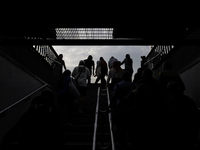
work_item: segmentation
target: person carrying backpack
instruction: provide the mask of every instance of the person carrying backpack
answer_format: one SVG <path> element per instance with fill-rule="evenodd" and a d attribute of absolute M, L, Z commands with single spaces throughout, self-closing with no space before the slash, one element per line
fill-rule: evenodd
<path fill-rule="evenodd" d="M 100 57 L 100 64 L 99 62 L 101 70 L 100 73 L 101 71 L 100 78 L 97 78 L 95 82 L 96 85 L 101 78 L 101 87 L 105 88 L 106 84 L 105 76 L 107 75 L 108 69 L 107 64 L 103 57 Z"/>
<path fill-rule="evenodd" d="M 132 77 L 133 71 L 133 60 L 131 59 L 129 54 L 126 54 L 126 58 L 121 62 L 121 65 L 125 64 L 125 67 L 124 71 L 127 71 L 131 73 L 131 77 Z"/>
<path fill-rule="evenodd" d="M 85 64 L 85 68 L 86 67 L 89 69 L 90 73 L 90 77 L 88 79 L 88 84 L 92 83 L 91 82 L 91 75 L 93 74 L 94 77 L 94 71 L 95 65 L 93 59 L 92 61 L 93 58 L 90 54 L 87 59 L 84 60 Z"/>
<path fill-rule="evenodd" d="M 90 72 L 88 68 L 86 66 L 85 68 L 85 63 L 82 59 L 79 63 L 79 66 L 75 67 L 72 73 L 72 75 L 75 79 L 77 86 L 77 88 L 78 90 L 81 95 L 81 99 L 79 108 L 79 112 L 81 113 L 83 112 L 82 109 L 82 103 L 87 93 L 87 85 L 86 81 L 90 76 Z"/>

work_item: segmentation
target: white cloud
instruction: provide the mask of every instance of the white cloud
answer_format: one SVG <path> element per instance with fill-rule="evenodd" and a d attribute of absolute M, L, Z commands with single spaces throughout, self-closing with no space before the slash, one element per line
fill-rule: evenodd
<path fill-rule="evenodd" d="M 141 58 L 139 57 L 144 56 L 146 56 L 150 51 L 150 46 L 54 46 L 54 48 L 58 54 L 63 54 L 65 63 L 67 68 L 72 71 L 73 71 L 74 67 L 76 67 L 79 63 L 80 59 L 81 60 L 87 59 L 88 55 L 92 55 L 95 62 L 101 57 L 103 57 L 108 63 L 108 61 L 112 55 L 113 56 L 116 57 L 119 61 L 123 61 L 123 58 L 124 60 L 126 54 L 130 54 L 130 55 L 133 60 L 134 65 L 133 63 L 134 75 L 137 71 L 137 67 L 138 69 L 140 66 Z M 123 65 L 122 68 L 124 68 Z M 94 82 L 94 77 L 93 80 Z"/>

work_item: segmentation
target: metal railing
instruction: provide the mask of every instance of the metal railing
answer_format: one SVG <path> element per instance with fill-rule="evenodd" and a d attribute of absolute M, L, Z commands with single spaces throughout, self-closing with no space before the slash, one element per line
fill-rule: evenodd
<path fill-rule="evenodd" d="M 97 132 L 98 120 L 99 106 L 99 100 L 100 92 L 100 88 L 98 88 L 97 97 L 97 102 L 95 114 L 95 118 L 94 129 L 93 142 L 93 146 L 92 150 L 96 150 L 96 136 Z"/>
<path fill-rule="evenodd" d="M 29 97 L 40 90 L 47 86 L 50 86 L 48 84 L 44 84 L 44 85 L 35 90 L 27 95 L 16 102 L 12 104 L 4 109 L 0 111 L 0 116 L 2 114 L 11 108 L 23 101 L 27 98 Z"/>
<path fill-rule="evenodd" d="M 58 55 L 54 49 L 51 45 L 34 45 L 33 47 L 36 52 L 47 62 L 50 66 L 55 67 L 55 63 L 60 64 L 61 66 L 61 64 L 58 60 L 57 62 L 58 58 Z"/>
<path fill-rule="evenodd" d="M 98 121 L 98 117 L 100 113 L 104 116 L 105 113 L 109 113 L 108 114 L 109 128 L 111 141 L 110 145 L 109 145 L 106 147 L 101 147 L 99 146 L 100 149 L 106 149 L 110 147 L 111 145 L 111 150 L 115 150 L 115 146 L 113 133 L 112 126 L 112 118 L 110 109 L 109 112 L 108 112 L 105 110 L 100 110 L 99 107 L 100 90 L 100 87 L 98 88 L 97 97 L 97 102 L 95 114 L 94 132 L 93 139 L 93 145 L 92 150 L 96 150 L 97 146 L 97 138 L 96 140 L 97 135 Z M 108 107 L 110 104 L 110 100 L 108 87 L 106 90 L 106 94 L 104 95 L 107 95 Z M 104 120 L 102 120 L 103 128 L 104 126 Z M 102 131 L 102 137 L 104 136 L 104 132 L 103 134 L 104 131 Z M 103 145 L 105 141 L 101 141 L 102 145 Z M 103 139 L 105 138 L 103 138 L 101 138 Z"/>
<path fill-rule="evenodd" d="M 109 114 L 108 118 L 109 116 L 109 124 L 110 128 L 111 142 L 112 150 L 115 150 L 115 146 L 113 133 L 112 126 L 112 120 L 111 111 L 109 111 L 108 116 Z M 107 94 L 108 105 L 109 107 L 110 103 L 109 91 L 107 87 Z"/>
<path fill-rule="evenodd" d="M 148 66 L 148 68 L 152 69 L 166 56 L 174 49 L 174 46 L 172 45 L 157 45 L 153 47 L 150 53 L 149 53 L 147 57 L 147 61 L 143 64 L 146 65 Z"/>

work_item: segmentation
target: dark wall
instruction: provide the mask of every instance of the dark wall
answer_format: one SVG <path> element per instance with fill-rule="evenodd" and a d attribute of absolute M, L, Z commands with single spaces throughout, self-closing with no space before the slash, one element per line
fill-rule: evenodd
<path fill-rule="evenodd" d="M 32 73 L 26 68 L 22 65 L 20 64 L 2 51 L 0 51 L 0 84 L 0 138 L 0 144 L 1 146 L 2 139 L 6 134 L 17 122 L 20 118 L 29 108 L 31 104 L 32 99 L 37 96 L 41 94 L 43 90 L 48 89 L 46 90 L 50 90 L 50 89 L 43 80 L 42 81 L 39 77 Z M 13 56 L 17 58 L 19 56 L 13 54 Z M 26 65 L 28 65 L 28 61 L 27 59 Z M 7 53 L 12 51 L 7 50 Z"/>
<path fill-rule="evenodd" d="M 178 72 L 183 81 L 186 87 L 185 94 L 186 95 L 193 99 L 199 108 L 200 108 L 200 95 L 199 91 L 200 87 L 200 46 L 182 46 L 172 51 L 156 65 L 157 66 L 153 68 L 154 76 L 156 79 L 158 75 L 158 74 L 162 69 L 162 63 L 166 61 L 173 63 L 172 64 L 172 70 Z"/>
<path fill-rule="evenodd" d="M 1 46 L 0 49 L 2 51 L 18 62 L 23 66 L 29 71 L 30 71 L 44 81 L 50 85 L 51 85 L 52 89 L 56 90 L 57 82 L 59 77 L 59 73 L 48 63 L 46 62 L 44 57 L 39 54 L 33 47 L 29 46 Z"/>
<path fill-rule="evenodd" d="M 183 47 L 178 47 L 170 52 L 167 56 L 162 59 L 153 69 L 154 73 L 154 76 L 157 77 L 158 73 L 162 70 L 162 66 L 163 62 L 167 61 L 172 63 L 172 70 L 178 72 L 180 74 L 186 70 L 187 70 L 188 66 L 189 68 L 192 62 L 193 64 L 200 56 L 200 46 L 181 46 Z"/>

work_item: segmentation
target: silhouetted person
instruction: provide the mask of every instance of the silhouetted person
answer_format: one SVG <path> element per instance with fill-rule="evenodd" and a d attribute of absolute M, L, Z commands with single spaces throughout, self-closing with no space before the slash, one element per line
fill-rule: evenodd
<path fill-rule="evenodd" d="M 133 83 L 137 83 L 138 81 L 142 79 L 142 73 L 143 69 L 142 68 L 138 68 L 137 71 L 137 72 L 134 76 L 134 78 Z"/>
<path fill-rule="evenodd" d="M 117 141 L 123 145 L 124 146 L 126 146 L 126 129 L 123 118 L 125 116 L 121 117 L 124 112 L 131 106 L 132 102 L 132 100 L 130 100 L 131 93 L 132 91 L 135 87 L 133 83 L 131 81 L 131 74 L 128 72 L 124 72 L 123 76 L 122 77 L 122 81 L 116 84 L 114 88 L 113 95 L 113 96 L 111 99 L 111 103 L 109 107 L 110 108 L 111 108 L 112 113 L 112 117 L 113 125 L 114 125 L 116 129 L 114 133 L 116 141 Z"/>
<path fill-rule="evenodd" d="M 126 58 L 122 61 L 121 65 L 125 64 L 125 71 L 127 71 L 131 73 L 131 77 L 133 73 L 133 60 L 131 59 L 129 54 L 126 54 Z"/>
<path fill-rule="evenodd" d="M 164 145 L 166 145 L 168 149 L 174 148 L 175 149 L 190 149 L 194 148 L 194 145 L 197 139 L 198 133 L 198 129 L 200 126 L 199 121 L 200 123 L 200 113 L 196 105 L 193 100 L 188 97 L 184 95 L 182 90 L 178 83 L 174 82 L 169 82 L 167 85 L 167 89 L 168 93 L 162 103 L 161 108 L 161 109 L 163 113 L 163 137 L 164 137 L 163 141 L 165 142 Z"/>
<path fill-rule="evenodd" d="M 131 142 L 132 149 L 138 149 L 140 150 L 153 148 L 154 149 L 162 149 L 162 147 L 160 147 L 160 131 L 161 133 L 160 129 L 159 118 L 160 120 L 158 108 L 152 107 L 152 103 L 151 94 L 150 88 L 146 85 L 142 83 L 140 83 L 134 91 L 133 91 L 131 99 L 133 100 L 133 104 L 131 110 L 130 108 L 122 118 L 124 119 L 120 122 L 123 122 L 124 126 L 129 134 L 130 144 Z"/>
<path fill-rule="evenodd" d="M 146 64 L 145 63 L 147 62 L 147 59 L 146 56 L 141 56 L 142 61 L 141 61 L 141 67 L 145 67 Z M 145 64 L 145 65 L 144 64 Z"/>
<path fill-rule="evenodd" d="M 111 56 L 111 58 L 109 60 L 108 65 L 109 69 L 113 68 L 113 63 L 117 61 L 118 61 L 115 57 Z"/>
<path fill-rule="evenodd" d="M 77 88 L 80 94 L 81 94 L 81 98 L 79 112 L 81 113 L 83 112 L 82 108 L 82 104 L 87 93 L 87 85 L 86 81 L 90 76 L 90 72 L 88 68 L 84 66 L 85 64 L 85 63 L 82 59 L 79 63 L 79 66 L 75 67 L 72 73 L 72 75 L 75 79 L 77 82 Z"/>
<path fill-rule="evenodd" d="M 54 95 L 53 93 L 48 91 L 44 91 L 41 95 L 33 99 L 32 104 L 30 109 L 26 115 L 25 121 L 23 125 L 24 126 L 23 131 L 20 142 L 21 148 L 22 149 L 32 149 L 34 150 L 39 148 L 44 149 L 62 149 L 64 144 L 64 127 L 62 123 L 61 118 L 54 104 L 55 98 L 54 100 Z"/>
<path fill-rule="evenodd" d="M 61 63 L 63 68 L 66 70 L 65 62 L 64 62 L 63 58 L 63 54 L 60 54 L 59 57 Z"/>
<path fill-rule="evenodd" d="M 100 79 L 101 79 L 101 87 L 105 88 L 106 84 L 105 76 L 107 75 L 108 69 L 106 61 L 102 58 L 104 57 L 100 57 L 100 64 L 99 65 L 101 70 L 100 73 L 100 78 L 98 77 L 95 82 L 97 84 Z"/>
<path fill-rule="evenodd" d="M 130 82 L 131 74 L 128 72 L 124 72 L 122 77 L 122 81 L 116 84 L 115 84 L 113 93 L 113 97 L 112 97 L 110 106 L 109 107 L 116 109 L 122 102 L 123 104 L 123 100 L 129 97 L 132 91 L 131 90 L 133 87 L 133 85 L 131 81 Z"/>
<path fill-rule="evenodd" d="M 101 66 L 101 61 L 97 61 L 96 63 L 96 67 L 95 76 L 93 76 L 98 78 L 96 80 L 100 81 L 98 80 L 100 80 L 101 72 L 101 68 L 100 64 Z"/>
<path fill-rule="evenodd" d="M 62 68 L 64 68 L 64 70 L 67 70 L 65 64 L 64 60 L 63 59 L 63 54 L 59 54 L 58 58 L 57 58 L 55 63 L 53 64 L 55 64 L 55 68 L 56 70 L 59 74 L 59 76 L 61 76 L 63 71 Z"/>
<path fill-rule="evenodd" d="M 92 61 L 93 58 L 90 54 L 87 59 L 83 60 L 85 61 L 85 68 L 86 66 L 89 70 L 90 72 L 90 77 L 88 79 L 88 84 L 92 83 L 91 82 L 91 75 L 93 74 L 94 77 L 94 71 L 95 65 L 93 59 Z"/>
<path fill-rule="evenodd" d="M 172 81 L 177 82 L 179 85 L 181 90 L 184 91 L 185 91 L 185 86 L 182 80 L 178 74 L 179 73 L 175 73 L 177 72 L 172 71 L 172 64 L 168 62 L 164 62 L 162 66 L 162 68 L 163 70 L 159 73 L 158 78 L 158 80 L 162 87 L 165 92 L 167 88 L 167 84 Z"/>
<path fill-rule="evenodd" d="M 110 90 L 114 90 L 113 89 L 115 85 L 116 84 L 122 81 L 122 77 L 124 72 L 122 68 L 120 67 L 120 63 L 119 61 L 115 61 L 113 64 L 113 66 L 109 71 L 108 77 L 107 80 L 107 87 L 108 85 Z M 110 80 L 111 78 L 111 82 L 110 87 L 109 85 Z"/>
<path fill-rule="evenodd" d="M 158 107 L 159 104 L 160 106 L 161 96 L 162 98 L 161 92 L 161 88 L 159 82 L 152 77 L 153 72 L 149 69 L 148 68 L 144 69 L 142 73 L 142 77 L 141 80 L 138 81 L 137 84 L 142 84 L 146 85 L 149 89 L 149 99 L 151 102 L 151 107 Z"/>
<path fill-rule="evenodd" d="M 70 70 L 66 70 L 62 75 L 59 81 L 57 93 L 58 93 L 58 101 L 61 111 L 67 118 L 68 122 L 72 121 L 71 120 L 73 107 L 74 102 L 74 98 L 70 88 L 70 83 L 72 79 L 71 80 L 70 74 L 71 76 L 71 72 Z"/>

